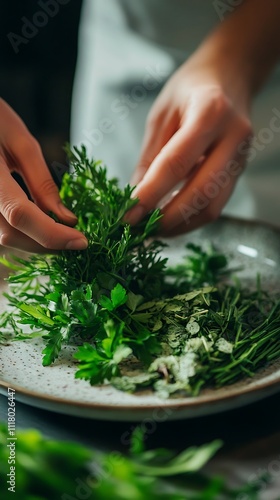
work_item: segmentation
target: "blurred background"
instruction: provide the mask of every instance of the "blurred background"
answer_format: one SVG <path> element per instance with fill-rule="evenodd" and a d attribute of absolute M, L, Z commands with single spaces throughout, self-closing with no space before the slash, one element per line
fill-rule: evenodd
<path fill-rule="evenodd" d="M 12 107 L 21 117 L 41 145 L 48 164 L 55 162 L 65 162 L 65 156 L 62 150 L 62 146 L 69 138 L 70 111 L 72 87 L 76 61 L 78 29 L 82 0 L 28 0 L 9 0 L 9 2 L 1 2 L 0 28 L 1 32 L 1 63 L 0 96 L 9 103 Z M 45 6 L 45 12 L 41 5 Z"/>

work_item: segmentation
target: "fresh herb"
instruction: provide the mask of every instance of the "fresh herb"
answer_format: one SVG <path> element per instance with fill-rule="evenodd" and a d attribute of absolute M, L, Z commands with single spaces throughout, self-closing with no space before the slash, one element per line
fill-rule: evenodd
<path fill-rule="evenodd" d="M 199 472 L 223 444 L 218 440 L 199 447 L 191 447 L 178 454 L 166 449 L 145 450 L 141 430 L 137 427 L 132 436 L 130 452 L 126 453 L 93 451 L 75 442 L 59 441 L 43 437 L 37 430 L 33 429 L 17 431 L 16 452 L 14 462 L 16 481 L 14 491 L 7 489 L 12 487 L 7 481 L 7 475 L 10 471 L 9 457 L 10 453 L 7 443 L 7 426 L 0 423 L 0 466 L 1 500 L 32 500 L 73 500 L 82 496 L 90 500 L 107 500 L 111 498 L 118 500 L 136 499 L 141 500 L 155 500 L 163 498 L 167 500 L 218 500 L 228 500 L 244 493 L 248 500 L 259 500 L 260 481 L 256 484 L 246 484 L 237 491 L 229 488 L 221 477 L 208 477 Z M 261 485 L 268 481 L 268 477 L 262 479 Z"/>
<path fill-rule="evenodd" d="M 167 259 L 162 257 L 163 243 L 153 238 L 161 218 L 158 209 L 150 214 L 135 228 L 124 222 L 124 214 L 138 201 L 132 200 L 133 187 L 127 186 L 121 190 L 116 179 L 108 180 L 105 167 L 99 162 L 91 161 L 87 158 L 85 148 L 75 148 L 69 152 L 73 173 L 64 175 L 61 191 L 62 200 L 78 217 L 77 228 L 87 236 L 89 243 L 87 250 L 64 252 L 47 257 L 40 255 L 31 256 L 28 260 L 14 257 L 12 261 L 2 258 L 1 262 L 13 270 L 9 278 L 10 293 L 6 295 L 12 312 L 2 314 L 2 343 L 5 331 L 17 341 L 40 336 L 44 339 L 43 365 L 47 366 L 54 362 L 64 345 L 71 344 L 77 347 L 74 358 L 79 364 L 76 377 L 88 380 L 92 384 L 110 383 L 119 389 L 131 392 L 148 387 L 164 398 L 174 395 L 197 394 L 205 386 L 219 387 L 236 381 L 245 376 L 253 376 L 259 368 L 280 356 L 280 301 L 262 289 L 258 278 L 255 290 L 241 286 L 240 282 L 232 280 L 226 257 L 210 245 L 205 248 L 188 244 L 186 258 L 174 268 L 167 268 Z"/>

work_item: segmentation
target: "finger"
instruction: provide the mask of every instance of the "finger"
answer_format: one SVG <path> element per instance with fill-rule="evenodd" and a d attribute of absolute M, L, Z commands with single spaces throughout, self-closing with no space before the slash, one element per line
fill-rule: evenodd
<path fill-rule="evenodd" d="M 136 185 L 141 181 L 155 158 L 159 153 L 163 147 L 178 129 L 178 118 L 170 112 L 170 113 L 161 114 L 158 116 L 149 118 L 147 122 L 139 161 L 131 179 L 130 183 L 132 186 Z"/>
<path fill-rule="evenodd" d="M 21 119 L 7 103 L 0 99 L 0 111 L 2 120 L 5 125 L 4 130 L 1 130 L 1 140 L 6 156 L 9 161 L 9 166 L 20 173 L 24 179 L 33 199 L 40 208 L 46 212 L 53 211 L 59 219 L 70 225 L 74 225 L 77 221 L 76 216 L 63 205 L 59 195 L 58 189 L 53 180 L 43 157 L 39 144 L 29 132 L 26 126 Z"/>
<path fill-rule="evenodd" d="M 143 179 L 134 191 L 134 196 L 139 198 L 140 202 L 127 214 L 126 218 L 127 222 L 134 224 L 138 222 L 146 213 L 157 206 L 161 199 L 183 180 L 191 171 L 201 156 L 203 156 L 212 143 L 217 131 L 213 129 L 202 133 L 200 127 L 194 126 L 193 123 L 187 122 L 177 131 L 166 145 L 161 150 L 147 171 Z"/>
<path fill-rule="evenodd" d="M 40 146 L 32 136 L 28 135 L 23 144 L 19 143 L 15 148 L 13 152 L 18 167 L 17 169 L 22 176 L 28 188 L 32 198 L 37 205 L 46 213 L 52 211 L 61 220 L 70 225 L 74 225 L 77 221 L 76 216 L 64 206 L 59 195 L 58 189 L 51 175 L 43 157 Z"/>
<path fill-rule="evenodd" d="M 43 212 L 32 202 L 27 197 L 20 187 L 12 177 L 7 169 L 0 165 L 1 180 L 0 191 L 0 212 L 7 221 L 9 225 L 26 235 L 47 249 L 59 250 L 60 249 L 72 249 L 78 250 L 86 248 L 87 241 L 83 234 L 75 229 L 57 223 Z"/>
<path fill-rule="evenodd" d="M 167 236 L 174 236 L 194 229 L 204 224 L 216 220 L 231 194 L 239 177 L 243 170 L 245 161 L 245 157 L 236 153 L 237 145 L 233 146 L 231 138 L 227 138 L 220 143 L 205 161 L 197 173 L 170 202 L 162 209 L 163 215 L 161 222 L 160 233 Z"/>
<path fill-rule="evenodd" d="M 31 253 L 45 253 L 46 249 L 30 238 L 24 234 L 17 230 L 11 227 L 2 215 L 0 213 L 0 245 L 4 247 L 13 249 L 17 249 Z"/>

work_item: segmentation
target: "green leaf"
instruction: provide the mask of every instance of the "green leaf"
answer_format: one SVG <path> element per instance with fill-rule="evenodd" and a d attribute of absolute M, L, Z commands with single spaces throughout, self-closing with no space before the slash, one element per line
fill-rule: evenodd
<path fill-rule="evenodd" d="M 126 304 L 129 309 L 133 312 L 134 312 L 139 305 L 143 300 L 143 296 L 141 295 L 137 295 L 130 291 L 127 296 L 127 300 Z"/>
<path fill-rule="evenodd" d="M 113 311 L 114 309 L 114 303 L 113 305 L 112 300 L 104 295 L 102 295 L 99 300 L 99 304 L 105 309 L 109 311 Z"/>
<path fill-rule="evenodd" d="M 144 436 L 145 434 L 143 429 L 139 427 L 136 427 L 132 433 L 131 435 L 130 448 L 130 453 L 133 455 L 140 455 L 144 450 L 145 449 L 144 444 Z"/>
<path fill-rule="evenodd" d="M 111 299 L 114 309 L 118 308 L 120 306 L 126 303 L 127 299 L 127 293 L 124 287 L 123 287 L 118 283 L 113 289 L 111 292 Z"/>
<path fill-rule="evenodd" d="M 83 346 L 79 347 L 78 351 L 73 355 L 74 359 L 76 359 L 80 361 L 88 362 L 97 361 L 101 361 L 105 358 L 97 352 L 96 347 L 93 346 L 88 343 L 84 343 Z"/>
<path fill-rule="evenodd" d="M 22 266 L 19 266 L 14 263 L 14 262 L 9 260 L 4 257 L 6 256 L 1 256 L 0 259 L 0 264 L 1 264 L 10 269 L 16 271 L 20 271 L 22 270 Z"/>
<path fill-rule="evenodd" d="M 199 471 L 222 446 L 222 441 L 216 440 L 211 443 L 203 445 L 199 447 L 194 447 L 188 449 L 169 461 L 168 464 L 154 465 L 152 463 L 146 464 L 138 464 L 137 468 L 139 472 L 144 474 L 158 477 L 162 476 L 166 477 L 184 473 L 193 473 Z"/>
<path fill-rule="evenodd" d="M 43 308 L 39 306 L 40 305 L 36 306 L 29 304 L 21 304 L 18 306 L 20 310 L 33 317 L 39 320 L 44 324 L 52 326 L 54 325 L 54 321 L 48 316 Z"/>
<path fill-rule="evenodd" d="M 116 309 L 127 302 L 127 293 L 125 289 L 118 283 L 113 289 L 111 292 L 111 296 L 110 300 L 107 296 L 103 295 L 101 296 L 99 301 L 100 305 L 109 311 L 112 311 Z"/>
<path fill-rule="evenodd" d="M 59 333 L 53 334 L 52 335 L 52 336 L 48 338 L 47 344 L 43 351 L 41 352 L 44 354 L 43 359 L 43 366 L 47 366 L 51 365 L 58 356 L 61 349 L 62 341 L 62 336 L 60 332 Z"/>
<path fill-rule="evenodd" d="M 132 349 L 129 347 L 125 345 L 119 345 L 116 349 L 114 355 L 113 354 L 113 359 L 116 364 L 118 364 L 125 359 L 132 353 Z"/>

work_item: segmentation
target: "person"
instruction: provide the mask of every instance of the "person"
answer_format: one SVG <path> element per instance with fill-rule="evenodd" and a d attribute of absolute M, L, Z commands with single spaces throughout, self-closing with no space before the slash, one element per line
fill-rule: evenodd
<path fill-rule="evenodd" d="M 160 206 L 163 212 L 160 233 L 166 236 L 174 236 L 194 229 L 217 218 L 226 204 L 229 214 L 270 219 L 277 216 L 278 197 L 280 112 L 278 108 L 280 76 L 277 64 L 280 48 L 279 35 L 280 4 L 278 0 L 230 0 L 226 1 L 184 0 L 105 0 L 84 0 L 79 41 L 79 54 L 73 96 L 71 138 L 74 144 L 86 144 L 89 153 L 107 164 L 110 174 L 119 177 L 122 182 L 128 182 L 134 163 L 136 167 L 131 183 L 137 184 L 134 194 L 140 201 L 126 216 L 128 223 L 135 224 L 151 209 Z M 86 238 L 75 229 L 75 216 L 62 205 L 56 188 L 48 172 L 38 144 L 15 113 L 1 101 L 1 130 L 0 245 L 31 251 L 86 248 Z M 35 203 L 29 201 L 9 174 L 13 168 L 23 175 Z M 252 176 L 243 174 L 232 198 L 237 181 L 244 170 L 247 156 Z M 50 209 L 67 225 L 54 223 L 46 214 Z M 251 107 L 254 98 L 256 112 L 252 119 Z M 268 79 L 265 90 L 255 97 Z M 253 136 L 252 121 L 257 132 Z"/>

